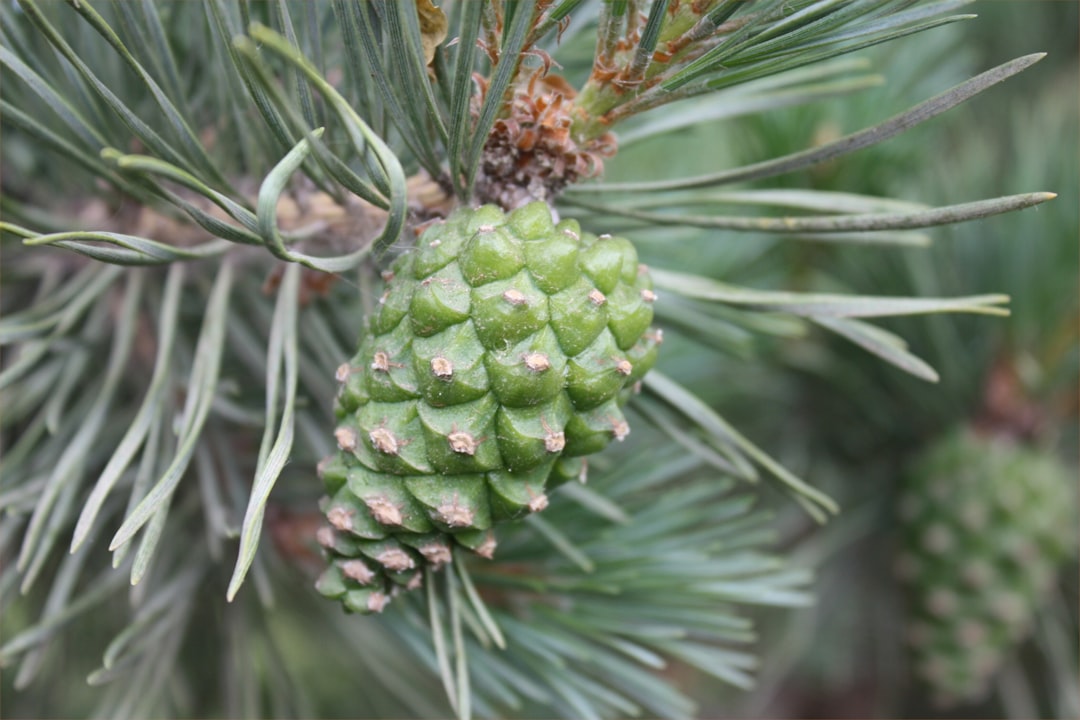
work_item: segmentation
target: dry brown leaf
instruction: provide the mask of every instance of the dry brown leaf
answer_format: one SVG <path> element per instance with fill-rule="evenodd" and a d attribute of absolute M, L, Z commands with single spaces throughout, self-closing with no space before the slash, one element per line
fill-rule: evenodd
<path fill-rule="evenodd" d="M 430 65 L 433 60 L 436 47 L 444 41 L 448 33 L 448 21 L 444 12 L 433 4 L 431 0 L 417 0 L 416 3 L 421 33 L 421 38 L 425 60 L 425 64 Z"/>

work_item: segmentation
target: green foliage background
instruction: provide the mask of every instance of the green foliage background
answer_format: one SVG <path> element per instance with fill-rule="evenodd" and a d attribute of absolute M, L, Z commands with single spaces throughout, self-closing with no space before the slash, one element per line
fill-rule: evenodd
<path fill-rule="evenodd" d="M 1002 351 L 1031 359 L 1030 393 L 1042 404 L 1076 394 L 1077 203 L 1080 192 L 1076 35 L 1060 29 L 1078 27 L 1076 3 L 996 0 L 975 4 L 980 20 L 932 31 L 865 54 L 886 84 L 847 98 L 694 128 L 677 139 L 629 145 L 607 167 L 607 179 L 682 177 L 801 149 L 866 126 L 1012 56 L 1046 49 L 1051 56 L 1012 82 L 908 134 L 825 166 L 760 185 L 828 189 L 951 203 L 1033 189 L 1057 191 L 1059 199 L 1034 211 L 933 231 L 934 249 L 888 249 L 792 243 L 761 234 L 735 234 L 686 228 L 627 230 L 646 259 L 755 287 L 884 294 L 955 295 L 1004 291 L 1012 295 L 1012 319 L 921 317 L 890 322 L 943 376 L 938 386 L 927 386 L 841 342 L 814 336 L 795 339 L 742 335 L 710 340 L 673 332 L 661 368 L 719 409 L 750 438 L 841 502 L 845 512 L 821 529 L 791 507 L 790 497 L 769 488 L 762 492 L 795 569 L 818 568 L 813 609 L 759 611 L 758 687 L 750 693 L 726 691 L 692 662 L 677 662 L 666 670 L 699 700 L 702 716 L 921 716 L 941 712 L 918 702 L 895 635 L 903 611 L 887 573 L 892 529 L 888 518 L 906 458 L 940 434 L 977 414 L 987 371 Z M 217 658 L 222 639 L 191 633 L 175 648 L 189 674 L 187 712 L 196 716 L 236 715 L 253 706 L 321 717 L 443 715 L 447 712 L 433 667 L 415 668 L 395 645 L 429 643 L 415 611 L 387 624 L 338 617 L 312 624 L 311 616 L 338 612 L 307 591 L 310 578 L 268 556 L 261 578 L 279 591 L 275 611 L 245 613 L 259 602 L 252 591 L 225 607 L 226 576 L 214 575 L 198 592 L 213 601 L 177 610 L 177 625 L 230 629 L 227 657 Z M 5 716 L 84 716 L 101 698 L 84 680 L 122 623 L 123 613 L 104 613 L 50 656 L 48 683 L 14 694 L 12 672 L 3 672 Z M 980 716 L 1073 716 L 1077 701 L 1075 643 L 1055 650 L 1042 639 L 1024 650 L 1020 673 L 984 705 L 955 711 Z M 9 144 L 4 173 L 39 179 L 21 187 L 46 196 L 85 186 L 89 176 L 55 168 L 41 157 Z M 575 569 L 527 532 L 507 544 L 507 559 L 567 578 Z M 284 503 L 312 500 L 310 468 L 318 458 L 305 456 L 287 467 L 274 495 Z M 1065 403 L 1041 443 L 1051 451 L 1075 460 L 1076 406 Z M 1075 572 L 1060 588 L 1064 612 L 1052 612 L 1047 630 L 1076 639 Z M 31 624 L 41 593 L 4 615 L 4 636 Z M 802 575 L 773 587 L 782 606 L 801 601 Z M 358 647 L 379 648 L 375 662 L 356 668 L 356 657 L 337 642 L 343 636 Z M 710 499 L 714 512 L 743 505 L 723 484 Z M 651 541 L 644 519 L 631 533 L 610 543 L 623 547 Z M 634 438 L 645 447 L 670 443 L 639 421 Z M 647 493 L 627 498 L 627 506 L 644 513 L 655 499 Z M 695 532 L 709 529 L 709 513 L 683 517 Z M 519 714 L 546 717 L 550 706 L 526 701 Z M 637 459 L 631 448 L 620 448 L 605 467 Z M 225 709 L 198 699 L 207 688 L 226 698 Z M 691 709 L 680 698 L 657 698 L 654 707 Z M 352 288 L 337 288 L 333 302 L 356 303 Z M 239 339 L 236 346 L 257 355 L 261 339 Z M 647 460 L 676 464 L 676 452 Z M 579 528 L 594 520 L 569 512 Z M 253 686 L 241 666 L 266 682 Z M 244 309 L 270 316 L 267 307 Z M 339 358 L 329 358 L 327 377 Z"/>

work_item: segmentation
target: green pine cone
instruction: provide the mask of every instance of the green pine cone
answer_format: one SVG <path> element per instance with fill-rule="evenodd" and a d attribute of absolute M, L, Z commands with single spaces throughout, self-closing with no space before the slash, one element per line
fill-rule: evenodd
<path fill-rule="evenodd" d="M 936 703 L 946 705 L 982 699 L 992 678 L 1013 648 L 1029 634 L 1039 607 L 1056 580 L 1058 566 L 1072 551 L 1076 535 L 1071 473 L 1055 456 L 963 430 L 930 447 L 915 463 L 900 508 L 904 530 L 903 549 L 897 561 L 897 575 L 909 591 L 911 610 L 907 636 L 917 673 L 933 691 Z"/>
<path fill-rule="evenodd" d="M 397 589 L 418 586 L 424 565 L 438 567 L 450 561 L 455 543 L 490 558 L 495 548 L 492 525 L 545 509 L 547 488 L 585 474 L 583 457 L 627 436 L 629 428 L 620 408 L 655 361 L 662 334 L 650 330 L 654 297 L 650 277 L 629 240 L 585 234 L 573 219 L 554 224 L 548 205 L 538 201 L 507 214 L 494 206 L 460 210 L 422 233 L 415 249 L 401 256 L 384 276 L 388 284 L 355 356 L 339 369 L 337 453 L 319 466 L 327 493 L 323 508 L 329 522 L 318 535 L 331 561 L 317 588 L 355 612 L 379 611 Z"/>

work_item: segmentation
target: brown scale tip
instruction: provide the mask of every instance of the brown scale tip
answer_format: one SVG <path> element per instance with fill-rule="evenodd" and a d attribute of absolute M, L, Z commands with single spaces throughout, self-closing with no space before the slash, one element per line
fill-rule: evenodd
<path fill-rule="evenodd" d="M 438 247 L 442 244 L 440 239 L 436 239 L 429 242 L 429 247 L 434 248 Z"/>
<path fill-rule="evenodd" d="M 612 430 L 615 440 L 621 442 L 630 434 L 630 429 L 628 424 L 625 420 L 617 419 L 612 421 Z"/>
<path fill-rule="evenodd" d="M 593 289 L 588 295 L 589 300 L 597 307 L 604 305 L 606 302 L 606 296 L 598 289 Z"/>
<path fill-rule="evenodd" d="M 565 447 L 566 441 L 564 431 L 555 432 L 549 431 L 544 440 L 545 450 L 550 453 L 557 453 L 562 451 Z"/>
<path fill-rule="evenodd" d="M 372 364 L 371 365 L 371 369 L 383 372 L 389 372 L 390 367 L 389 356 L 384 351 L 377 351 L 374 355 Z"/>
<path fill-rule="evenodd" d="M 612 235 L 608 233 L 605 233 L 598 236 L 599 241 L 600 240 L 607 240 L 612 238 Z"/>
<path fill-rule="evenodd" d="M 480 233 L 490 233 L 495 231 L 496 227 L 493 225 L 488 224 L 484 224 L 479 226 L 478 231 Z"/>
<path fill-rule="evenodd" d="M 966 584 L 971 587 L 977 589 L 982 589 L 988 587 L 993 579 L 993 570 L 986 562 L 980 561 L 975 561 L 966 565 L 961 572 L 961 577 Z"/>
<path fill-rule="evenodd" d="M 423 577 L 422 573 L 418 572 L 412 576 L 406 585 L 406 590 L 415 590 L 421 587 L 423 581 Z"/>
<path fill-rule="evenodd" d="M 385 270 L 381 272 L 381 277 L 383 281 L 388 283 L 394 279 L 395 273 L 391 270 Z"/>
<path fill-rule="evenodd" d="M 910 624 L 905 634 L 906 640 L 911 645 L 916 646 L 926 645 L 930 640 L 931 632 L 929 628 L 925 623 L 916 622 Z"/>
<path fill-rule="evenodd" d="M 451 527 L 467 527 L 471 525 L 475 517 L 474 513 L 470 508 L 463 506 L 458 502 L 458 498 L 455 496 L 452 502 L 442 504 L 436 510 L 443 523 Z"/>
<path fill-rule="evenodd" d="M 531 498 L 527 506 L 530 512 L 539 512 L 547 508 L 549 504 L 548 497 L 542 493 Z"/>
<path fill-rule="evenodd" d="M 387 569 L 393 571 L 402 571 L 415 568 L 415 563 L 412 557 L 403 550 L 396 548 L 391 548 L 384 551 L 374 558 Z"/>
<path fill-rule="evenodd" d="M 484 541 L 477 547 L 473 550 L 476 554 L 487 559 L 493 559 L 497 544 L 493 534 L 489 532 Z"/>
<path fill-rule="evenodd" d="M 350 560 L 341 564 L 342 572 L 348 577 L 363 585 L 371 582 L 375 578 L 375 574 L 362 560 Z"/>
<path fill-rule="evenodd" d="M 453 363 L 448 359 L 441 356 L 437 356 L 431 360 L 430 365 L 433 374 L 441 378 L 450 378 L 453 374 Z"/>
<path fill-rule="evenodd" d="M 349 427 L 340 427 L 335 430 L 335 438 L 340 449 L 347 452 L 353 452 L 356 448 L 358 444 L 358 437 L 356 431 Z"/>
<path fill-rule="evenodd" d="M 450 563 L 452 559 L 451 549 L 443 543 L 431 542 L 419 548 L 420 552 L 429 563 L 436 567 Z"/>
<path fill-rule="evenodd" d="M 577 479 L 579 483 L 583 485 L 587 483 L 588 471 L 588 460 L 586 459 L 582 462 L 582 466 Z"/>
<path fill-rule="evenodd" d="M 332 548 L 335 543 L 336 536 L 333 529 L 328 526 L 320 526 L 316 532 L 316 539 L 319 545 L 325 548 Z"/>
<path fill-rule="evenodd" d="M 647 265 L 643 263 L 639 263 L 637 269 L 638 275 L 643 275 L 648 273 L 649 269 Z"/>
<path fill-rule="evenodd" d="M 653 332 L 646 335 L 646 338 L 651 340 L 656 343 L 657 346 L 662 345 L 664 338 L 664 334 L 662 329 L 658 328 Z"/>
<path fill-rule="evenodd" d="M 352 517 L 355 511 L 338 506 L 335 506 L 330 508 L 326 514 L 328 522 L 336 529 L 347 532 L 353 529 Z"/>
<path fill-rule="evenodd" d="M 384 525 L 397 526 L 401 525 L 403 521 L 403 517 L 400 509 L 386 498 L 380 496 L 366 499 L 365 502 L 375 520 Z"/>
<path fill-rule="evenodd" d="M 453 431 L 447 435 L 447 439 L 452 450 L 456 453 L 472 456 L 474 455 L 479 443 L 474 439 L 472 435 L 464 431 Z"/>
<path fill-rule="evenodd" d="M 969 649 L 973 649 L 982 644 L 985 640 L 987 636 L 987 631 L 985 626 L 977 621 L 969 620 L 962 621 L 957 630 L 957 636 L 961 644 Z"/>
<path fill-rule="evenodd" d="M 958 602 L 955 594 L 948 590 L 943 588 L 936 588 L 930 594 L 927 601 L 927 606 L 931 613 L 938 617 L 944 617 L 952 614 L 956 611 Z"/>
<path fill-rule="evenodd" d="M 615 369 L 621 375 L 628 376 L 632 373 L 633 367 L 629 361 L 625 359 L 620 359 L 616 362 Z"/>
<path fill-rule="evenodd" d="M 1023 600 L 1016 593 L 1006 592 L 995 597 L 991 600 L 991 612 L 997 618 L 1010 625 L 1017 624 L 1023 620 L 1025 613 L 1025 605 Z"/>
<path fill-rule="evenodd" d="M 335 378 L 338 383 L 343 383 L 347 381 L 352 371 L 351 367 L 347 363 L 343 363 L 336 369 Z"/>
<path fill-rule="evenodd" d="M 328 456 L 320 460 L 316 467 L 317 476 L 320 480 L 324 478 L 326 470 L 330 463 L 333 459 L 333 456 Z"/>
<path fill-rule="evenodd" d="M 923 547 L 930 552 L 937 554 L 943 554 L 949 551 L 954 545 L 954 539 L 952 534 L 947 527 L 939 523 L 935 523 L 928 528 L 921 538 Z"/>
<path fill-rule="evenodd" d="M 502 295 L 503 299 L 510 304 L 515 306 L 526 305 L 528 301 L 524 293 L 514 287 L 505 291 Z"/>
<path fill-rule="evenodd" d="M 656 293 L 651 290 L 647 289 L 642 289 L 640 293 L 641 297 L 644 301 L 648 303 L 652 303 L 656 301 L 657 297 Z"/>
<path fill-rule="evenodd" d="M 390 597 L 384 593 L 380 592 L 373 592 L 368 599 L 367 606 L 369 611 L 377 613 L 381 613 L 386 606 L 390 602 Z"/>
<path fill-rule="evenodd" d="M 548 370 L 551 366 L 550 360 L 546 354 L 538 352 L 528 353 L 524 358 L 524 363 L 527 368 L 534 372 L 542 372 Z"/>
<path fill-rule="evenodd" d="M 380 427 L 373 430 L 369 433 L 369 437 L 372 444 L 376 449 L 385 454 L 390 455 L 398 455 L 400 447 L 399 442 L 392 432 L 385 428 Z"/>
<path fill-rule="evenodd" d="M 576 241 L 580 240 L 580 235 L 570 228 L 566 228 L 561 232 L 565 235 Z"/>

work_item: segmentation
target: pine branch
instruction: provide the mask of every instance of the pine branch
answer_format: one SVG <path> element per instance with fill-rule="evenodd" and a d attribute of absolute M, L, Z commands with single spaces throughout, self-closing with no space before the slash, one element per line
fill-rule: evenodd
<path fill-rule="evenodd" d="M 535 198 L 586 213 L 588 228 L 733 227 L 826 240 L 923 244 L 925 235 L 895 232 L 981 217 L 1049 200 L 1044 192 L 932 209 L 861 195 L 713 191 L 643 202 L 632 194 L 689 190 L 789 173 L 883 141 L 962 102 L 1036 62 L 1036 54 L 1002 65 L 877 126 L 810 150 L 696 178 L 564 188 L 598 173 L 618 147 L 610 128 L 627 120 L 627 141 L 669 136 L 703 118 L 724 118 L 836 97 L 879 82 L 856 61 L 806 65 L 965 17 L 950 15 L 959 3 L 809 0 L 786 2 L 448 3 L 438 9 L 454 36 L 436 40 L 411 5 L 194 3 L 39 3 L 0 7 L 4 155 L 31 167 L 5 173 L 0 387 L 5 393 L 1 555 L 1 600 L 21 613 L 0 658 L 21 661 L 15 684 L 25 688 L 64 644 L 64 626 L 105 618 L 115 634 L 90 680 L 110 685 L 101 712 L 118 717 L 168 713 L 188 662 L 184 648 L 205 629 L 228 651 L 229 709 L 260 715 L 262 690 L 275 711 L 302 715 L 303 693 L 278 680 L 305 672 L 280 650 L 273 598 L 304 608 L 319 559 L 311 549 L 319 490 L 310 470 L 334 449 L 329 409 L 337 365 L 347 360 L 382 288 L 377 265 L 411 248 L 423 224 L 480 200 L 515 207 Z M 781 466 L 687 388 L 656 372 L 645 380 L 635 432 L 644 452 L 598 456 L 589 486 L 566 486 L 542 517 L 500 528 L 500 553 L 492 564 L 459 559 L 380 621 L 347 621 L 332 610 L 309 610 L 347 665 L 378 681 L 352 704 L 383 714 L 446 712 L 430 698 L 441 683 L 458 716 L 552 713 L 568 716 L 689 715 L 694 705 L 655 672 L 676 661 L 743 688 L 752 682 L 751 630 L 742 606 L 803 604 L 808 576 L 768 554 L 770 520 L 752 509 L 760 466 L 813 514 L 837 509 L 828 497 Z M 684 340 L 746 353 L 759 336 L 793 337 L 815 322 L 922 378 L 936 375 L 894 335 L 855 318 L 945 312 L 1002 313 L 997 294 L 945 299 L 761 291 L 690 274 L 678 266 L 654 271 L 673 308 L 657 312 Z M 552 57 L 567 24 L 597 32 L 584 83 L 575 88 Z M 812 211 L 795 217 L 677 216 L 654 209 L 671 200 L 680 208 L 742 204 Z M 699 96 L 664 119 L 635 118 L 650 108 Z M 264 665 L 238 661 L 254 646 L 266 650 Z M 234 603 L 221 616 L 204 598 L 226 597 Z M 125 602 L 118 590 L 124 575 L 137 586 Z M 624 193 L 596 204 L 586 193 Z"/>

